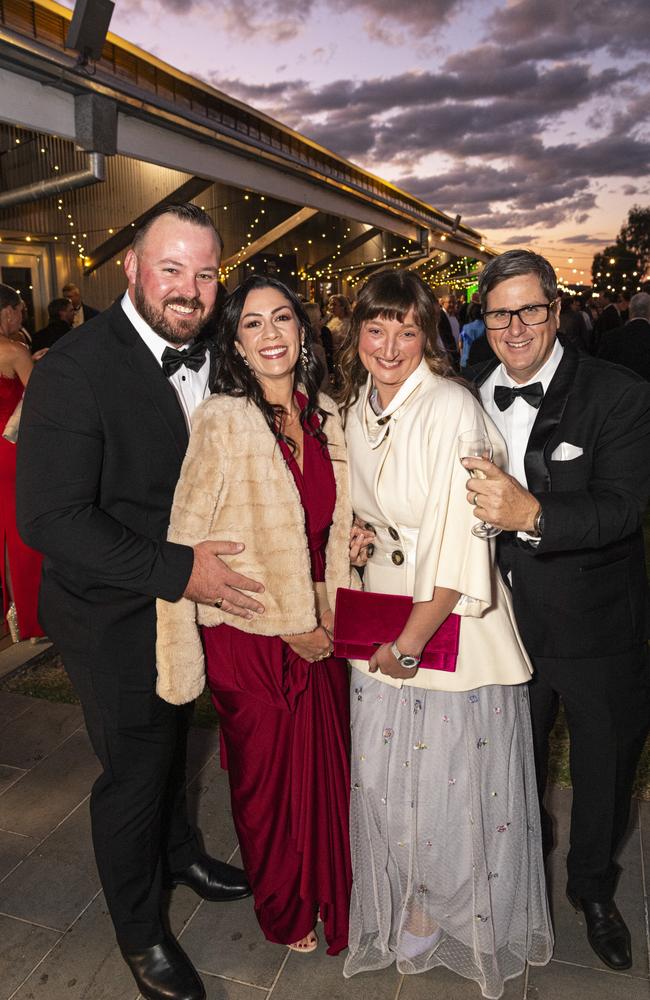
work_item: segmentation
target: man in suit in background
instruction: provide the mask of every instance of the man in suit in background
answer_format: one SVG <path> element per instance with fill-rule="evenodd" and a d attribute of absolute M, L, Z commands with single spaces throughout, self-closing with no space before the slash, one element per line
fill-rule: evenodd
<path fill-rule="evenodd" d="M 635 372 L 647 381 L 650 381 L 650 293 L 640 292 L 631 297 L 629 308 L 629 319 L 625 324 L 604 334 L 599 351 L 599 357 L 624 366 Z"/>
<path fill-rule="evenodd" d="M 48 313 L 49 321 L 47 326 L 35 332 L 31 347 L 32 353 L 48 349 L 62 337 L 72 329 L 74 309 L 70 300 L 65 298 L 59 298 L 51 301 L 48 305 Z"/>
<path fill-rule="evenodd" d="M 202 542 L 193 548 L 166 542 L 171 502 L 187 444 L 193 408 L 210 392 L 211 351 L 201 335 L 215 307 L 222 241 L 208 215 L 193 205 L 166 205 L 144 222 L 124 260 L 129 290 L 112 307 L 55 345 L 37 368 L 23 407 L 17 488 L 19 527 L 24 538 L 45 555 L 40 597 L 40 619 L 59 650 L 81 700 L 89 735 L 103 770 L 90 796 L 93 839 L 100 877 L 120 948 L 146 1000 L 200 1000 L 206 994 L 193 966 L 163 926 L 160 898 L 165 884 L 187 884 L 205 899 L 228 901 L 250 894 L 243 871 L 204 855 L 188 819 L 185 798 L 185 756 L 191 706 L 174 707 L 161 700 L 155 692 L 156 597 L 216 603 L 233 614 L 251 617 L 264 607 L 243 591 L 263 591 L 262 585 L 233 573 L 219 557 L 242 549 L 236 542 Z"/>
<path fill-rule="evenodd" d="M 593 346 L 592 353 L 597 354 L 602 338 L 607 331 L 615 328 L 621 325 L 621 319 L 618 307 L 619 298 L 619 294 L 610 290 L 606 290 L 601 293 L 601 299 L 604 304 L 601 312 L 595 322 L 592 334 L 591 342 Z"/>
<path fill-rule="evenodd" d="M 508 470 L 481 459 L 462 460 L 467 469 L 481 469 L 488 479 L 469 479 L 467 500 L 475 505 L 477 517 L 504 529 L 498 540 L 499 563 L 510 584 L 520 633 L 535 668 L 530 697 L 540 801 L 546 784 L 549 736 L 562 698 L 570 735 L 573 794 L 567 891 L 571 904 L 584 912 L 590 946 L 611 969 L 627 969 L 632 964 L 630 934 L 613 900 L 618 869 L 614 859 L 627 825 L 634 777 L 650 719 L 650 679 L 647 660 L 646 574 L 641 526 L 650 487 L 650 386 L 634 374 L 581 353 L 556 338 L 559 316 L 555 271 L 548 261 L 529 251 L 512 250 L 490 261 L 481 274 L 480 291 L 488 338 L 497 357 L 477 376 L 483 405 L 507 440 Z M 552 844 L 552 824 L 542 808 L 542 831 L 547 853 Z"/>
<path fill-rule="evenodd" d="M 98 315 L 99 311 L 83 302 L 79 288 L 73 283 L 69 283 L 63 286 L 62 292 L 63 297 L 69 299 L 73 305 L 74 311 L 72 326 L 75 328 L 79 326 Z"/>

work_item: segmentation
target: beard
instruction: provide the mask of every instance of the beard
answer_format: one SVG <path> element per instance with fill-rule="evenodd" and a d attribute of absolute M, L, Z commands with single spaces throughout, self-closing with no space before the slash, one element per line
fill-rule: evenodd
<path fill-rule="evenodd" d="M 181 345 L 199 336 L 209 321 L 214 311 L 214 307 L 206 314 L 204 305 L 199 298 L 187 298 L 176 296 L 165 301 L 161 310 L 157 308 L 147 301 L 139 276 L 137 275 L 134 288 L 135 305 L 138 312 L 156 334 L 171 344 Z M 174 320 L 170 322 L 165 312 L 165 305 L 176 304 L 197 309 L 199 313 L 186 317 L 174 313 Z"/>

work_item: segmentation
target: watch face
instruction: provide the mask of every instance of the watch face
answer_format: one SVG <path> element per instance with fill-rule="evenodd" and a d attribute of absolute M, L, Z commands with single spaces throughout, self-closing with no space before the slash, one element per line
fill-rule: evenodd
<path fill-rule="evenodd" d="M 411 668 L 417 666 L 420 661 L 415 657 L 407 655 L 400 656 L 400 662 L 403 667 L 407 668 Z"/>

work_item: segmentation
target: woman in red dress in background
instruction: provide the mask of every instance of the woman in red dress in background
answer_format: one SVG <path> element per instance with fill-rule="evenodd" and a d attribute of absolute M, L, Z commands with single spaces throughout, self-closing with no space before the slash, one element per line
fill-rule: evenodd
<path fill-rule="evenodd" d="M 42 557 L 23 543 L 18 534 L 16 523 L 15 489 L 16 477 L 16 445 L 2 437 L 5 426 L 22 398 L 24 390 L 34 367 L 29 349 L 22 341 L 19 335 L 23 319 L 22 301 L 19 294 L 7 285 L 0 284 L 0 553 L 0 577 L 2 585 L 3 617 L 7 620 L 14 641 L 44 635 L 37 621 L 37 603 Z"/>
<path fill-rule="evenodd" d="M 227 600 L 214 608 L 187 602 L 158 602 L 158 694 L 177 704 L 199 694 L 206 674 L 221 725 L 222 765 L 228 769 L 234 821 L 259 923 L 267 939 L 306 953 L 317 948 L 316 922 L 320 914 L 330 955 L 346 948 L 351 875 L 349 848 L 349 690 L 347 664 L 331 656 L 334 600 L 337 587 L 350 587 L 349 534 L 352 521 L 342 429 L 334 402 L 316 391 L 323 374 L 311 351 L 311 327 L 297 296 L 275 279 L 251 277 L 234 292 L 224 307 L 217 344 L 216 393 L 195 412 L 191 438 L 172 508 L 169 539 L 183 543 L 234 538 L 246 548 L 231 560 L 232 568 L 264 583 L 264 613 L 248 620 L 229 616 Z"/>

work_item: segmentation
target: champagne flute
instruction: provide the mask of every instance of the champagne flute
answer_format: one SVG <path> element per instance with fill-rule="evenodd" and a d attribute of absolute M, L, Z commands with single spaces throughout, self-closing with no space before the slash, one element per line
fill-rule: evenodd
<path fill-rule="evenodd" d="M 492 446 L 487 434 L 479 429 L 462 432 L 458 438 L 458 451 L 460 459 L 469 458 L 483 458 L 491 461 L 493 454 Z M 501 529 L 483 521 L 474 525 L 471 530 L 472 534 L 479 538 L 486 539 L 496 536 L 500 533 Z M 487 479 L 486 474 L 479 469 L 469 470 L 471 477 L 479 479 Z"/>

